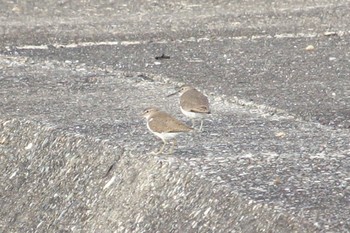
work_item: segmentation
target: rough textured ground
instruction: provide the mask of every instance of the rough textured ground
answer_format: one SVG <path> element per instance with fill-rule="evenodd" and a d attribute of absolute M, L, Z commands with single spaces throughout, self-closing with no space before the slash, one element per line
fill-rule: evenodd
<path fill-rule="evenodd" d="M 225 1 L 182 1 L 174 4 L 163 1 L 117 1 L 39 1 L 32 3 L 6 1 L 0 4 L 0 141 L 1 193 L 0 230 L 6 232 L 252 232 L 350 232 L 350 203 L 349 86 L 349 3 L 345 1 L 317 1 L 309 2 L 301 1 L 247 1 L 236 3 Z M 155 156 L 148 153 L 161 143 L 147 131 L 140 114 L 145 107 L 156 106 L 171 112 L 180 119 L 189 122 L 179 111 L 177 97 L 165 98 L 181 83 L 191 83 L 207 94 L 210 100 L 213 114 L 205 123 L 204 131 L 182 136 L 179 140 L 179 147 L 173 155 Z M 155 59 L 163 54 L 169 55 L 171 59 Z"/>

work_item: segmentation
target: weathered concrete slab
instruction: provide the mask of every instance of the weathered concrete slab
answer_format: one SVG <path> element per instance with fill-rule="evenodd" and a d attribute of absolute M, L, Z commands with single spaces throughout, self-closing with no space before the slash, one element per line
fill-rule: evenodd
<path fill-rule="evenodd" d="M 229 189 L 217 184 L 204 182 L 178 159 L 156 158 L 146 155 L 133 155 L 119 147 L 87 136 L 75 135 L 53 127 L 27 121 L 10 120 L 1 122 L 1 168 L 5 176 L 1 183 L 2 196 L 1 201 L 1 230 L 6 232 L 141 232 L 158 231 L 162 232 L 221 231 L 237 231 L 241 232 L 268 231 L 283 232 L 310 230 L 301 220 L 275 210 L 271 206 L 258 204 L 241 198 L 238 194 Z"/>
<path fill-rule="evenodd" d="M 190 232 L 264 232 L 349 232 L 350 201 L 349 90 L 348 67 L 349 24 L 348 5 L 347 1 L 295 1 L 230 3 L 223 1 L 218 4 L 191 1 L 178 3 L 144 2 L 140 4 L 98 2 L 78 3 L 47 1 L 39 4 L 2 3 L 0 72 L 0 135 L 1 183 L 2 206 L 0 228 L 11 232 L 46 231 L 91 232 L 129 231 Z M 180 137 L 178 151 L 172 156 L 153 156 L 148 153 L 158 145 L 157 140 L 148 132 L 139 114 L 147 106 L 157 106 L 169 111 L 185 121 L 178 108 L 176 98 L 165 98 L 182 82 L 195 84 L 209 96 L 213 111 L 212 117 L 205 122 L 205 132 Z M 171 57 L 166 60 L 155 60 L 163 53 Z M 304 49 L 311 44 L 316 49 L 309 51 Z"/>
<path fill-rule="evenodd" d="M 236 197 L 238 195 L 253 200 L 255 204 L 272 205 L 279 215 L 303 216 L 298 220 L 287 220 L 292 222 L 309 221 L 311 226 L 315 217 L 328 219 L 329 213 L 343 219 L 345 225 L 347 216 L 346 198 L 348 194 L 347 182 L 348 159 L 348 134 L 340 130 L 336 131 L 318 124 L 299 121 L 283 112 L 273 115 L 267 109 L 237 105 L 236 100 L 225 100 L 220 97 L 210 96 L 214 114 L 212 120 L 206 122 L 206 131 L 201 134 L 185 137 L 180 142 L 180 148 L 174 156 L 157 158 L 145 154 L 157 145 L 153 143 L 154 139 L 147 131 L 139 115 L 143 108 L 153 104 L 176 112 L 180 116 L 175 100 L 164 97 L 172 91 L 172 85 L 166 84 L 166 80 L 157 81 L 158 77 L 112 71 L 106 75 L 104 70 L 94 69 L 90 67 L 56 62 L 35 63 L 28 60 L 23 63 L 16 58 L 3 58 L 3 64 L 10 64 L 17 69 L 6 69 L 7 77 L 2 79 L 2 89 L 5 95 L 1 115 L 7 118 L 30 119 L 35 122 L 45 122 L 61 133 L 73 135 L 55 152 L 49 153 L 42 148 L 42 144 L 52 145 L 63 136 L 43 136 L 36 139 L 36 135 L 47 129 L 43 126 L 36 129 L 36 124 L 30 124 L 19 129 L 19 138 L 15 139 L 8 136 L 9 132 L 15 131 L 15 126 L 3 131 L 3 147 L 16 151 L 18 159 L 4 160 L 1 164 L 12 164 L 12 169 L 6 168 L 6 179 L 21 179 L 21 172 L 32 177 L 33 171 L 25 167 L 36 167 L 38 177 L 46 180 L 45 169 L 51 169 L 52 158 L 46 156 L 53 156 L 58 170 L 70 168 L 68 156 L 80 155 L 85 164 L 84 150 L 88 150 L 93 163 L 98 161 L 99 165 L 86 165 L 95 176 L 103 177 L 112 165 L 124 167 L 119 160 L 121 149 L 135 155 L 128 159 L 130 167 L 124 168 L 128 172 L 133 171 L 135 177 L 147 168 L 137 166 L 139 160 L 166 163 L 179 163 L 176 175 L 187 172 L 202 178 L 202 186 L 217 185 Z M 111 179 L 115 179 L 108 190 L 120 189 L 125 184 L 116 182 L 119 176 L 129 176 L 118 174 L 99 179 L 99 185 L 104 187 Z M 68 144 L 87 136 L 73 136 L 77 135 L 90 135 L 95 142 L 83 146 Z M 255 226 L 250 226 L 257 231 L 267 223 L 258 218 Z M 8 197 L 12 196 L 12 190 L 17 186 L 7 182 L 4 190 L 10 190 Z M 82 182 L 90 182 L 90 175 L 82 170 Z M 275 224 L 280 221 L 278 217 L 266 228 L 278 231 Z M 244 226 L 232 220 L 227 222 L 233 229 Z M 69 182 L 62 183 L 62 188 L 67 190 L 61 194 L 69 197 L 71 189 L 64 188 Z M 10 158 L 15 152 L 5 150 L 4 158 Z M 143 200 L 136 196 L 132 196 L 138 205 L 143 205 Z M 237 208 L 237 204 L 227 200 L 229 208 Z M 179 187 L 170 185 L 168 196 Z M 181 205 L 194 201 L 190 198 L 177 203 Z M 24 170 L 17 167 L 19 161 L 24 164 Z M 345 208 L 344 215 L 339 215 L 339 208 Z M 49 192 L 41 198 L 49 198 L 53 193 Z M 338 201 L 334 201 L 334 194 L 340 195 Z M 308 229 L 302 223 L 300 232 Z M 103 145 L 108 142 L 112 145 L 112 149 Z M 58 181 L 49 179 L 53 186 Z M 150 174 L 157 174 L 152 167 Z M 85 194 L 81 196 L 92 202 Z M 198 202 L 198 211 L 203 208 Z M 35 135 L 26 137 L 22 133 Z M 145 224 L 156 225 L 145 220 Z M 175 205 L 171 199 L 168 205 Z M 88 224 L 95 224 L 92 218 Z M 105 203 L 106 199 L 101 198 L 101 202 Z M 62 172 L 53 176 L 62 176 Z M 319 206 L 320 196 L 323 200 Z M 59 211 L 63 211 L 61 207 L 57 207 Z M 38 155 L 40 162 L 35 160 Z M 20 209 L 15 213 L 24 211 Z"/>

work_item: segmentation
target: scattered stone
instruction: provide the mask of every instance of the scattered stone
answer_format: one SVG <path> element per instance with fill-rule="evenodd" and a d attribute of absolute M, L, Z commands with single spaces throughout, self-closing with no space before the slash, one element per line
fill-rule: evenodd
<path fill-rule="evenodd" d="M 328 32 L 324 32 L 324 36 L 331 36 L 338 35 L 336 34 L 338 33 L 334 32 L 326 31 Z"/>
<path fill-rule="evenodd" d="M 309 45 L 304 49 L 307 51 L 311 51 L 315 50 L 315 47 L 313 45 Z"/>

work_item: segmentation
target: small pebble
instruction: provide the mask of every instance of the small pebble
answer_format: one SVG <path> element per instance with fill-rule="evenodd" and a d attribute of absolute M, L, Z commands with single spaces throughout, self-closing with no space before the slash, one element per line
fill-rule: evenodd
<path fill-rule="evenodd" d="M 312 45 L 309 45 L 304 49 L 307 51 L 312 51 L 316 48 Z"/>

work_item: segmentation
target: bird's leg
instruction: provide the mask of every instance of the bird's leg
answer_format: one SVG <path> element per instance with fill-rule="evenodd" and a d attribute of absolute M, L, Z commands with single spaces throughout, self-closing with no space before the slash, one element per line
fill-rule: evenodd
<path fill-rule="evenodd" d="M 158 150 L 157 154 L 162 154 L 167 143 L 165 140 L 163 140 L 163 144 L 159 151 Z"/>
<path fill-rule="evenodd" d="M 192 125 L 191 127 L 194 128 L 195 124 L 195 120 L 193 118 L 191 119 Z"/>
<path fill-rule="evenodd" d="M 176 147 L 177 141 L 174 137 L 172 145 L 169 150 L 169 153 L 167 154 L 172 154 L 174 150 L 175 145 Z"/>
<path fill-rule="evenodd" d="M 201 122 L 200 126 L 199 131 L 202 131 L 203 125 L 203 120 L 201 120 Z"/>
<path fill-rule="evenodd" d="M 162 139 L 163 140 L 163 144 L 159 151 L 157 152 L 153 151 L 155 152 L 152 152 L 152 154 L 157 155 L 161 154 L 163 151 L 165 147 L 165 145 L 168 143 L 166 141 Z"/>

